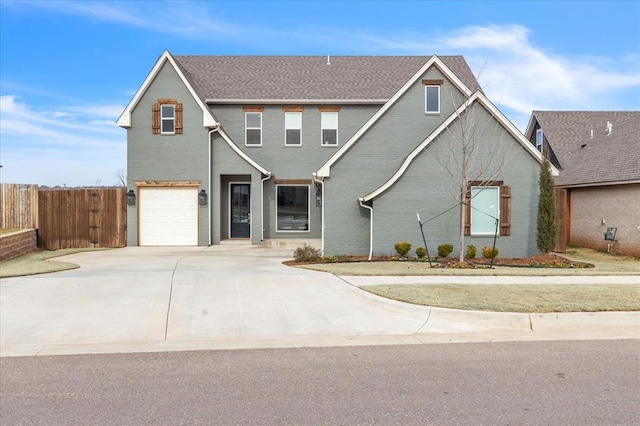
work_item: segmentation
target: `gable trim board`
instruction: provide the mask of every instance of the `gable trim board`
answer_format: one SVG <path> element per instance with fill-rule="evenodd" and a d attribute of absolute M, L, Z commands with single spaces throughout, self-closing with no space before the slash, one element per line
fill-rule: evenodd
<path fill-rule="evenodd" d="M 131 126 L 131 114 L 148 88 L 154 80 L 164 65 L 167 61 L 171 65 L 195 100 L 198 105 L 201 109 L 203 114 L 203 127 L 217 127 L 219 124 L 215 119 L 207 106 L 202 101 L 186 78 L 184 74 L 169 52 L 166 49 L 159 58 L 139 89 L 137 91 L 134 96 L 116 122 L 118 126 L 127 128 Z"/>
<path fill-rule="evenodd" d="M 406 82 L 399 91 L 380 108 L 350 140 L 337 151 L 315 174 L 319 177 L 330 177 L 330 167 L 341 158 L 362 136 L 369 128 L 375 124 L 384 113 L 393 105 L 397 102 L 399 98 L 421 78 L 427 70 L 433 66 L 437 67 L 466 97 L 471 96 L 471 90 L 442 62 L 435 54 L 414 74 L 414 76 Z"/>
<path fill-rule="evenodd" d="M 497 108 L 480 92 L 476 92 L 460 107 L 455 111 L 419 145 L 408 155 L 403 163 L 397 171 L 382 185 L 374 191 L 360 198 L 359 201 L 366 203 L 382 194 L 390 188 L 405 172 L 416 157 L 434 140 L 446 129 L 467 109 L 474 103 L 477 102 L 487 109 L 492 115 L 539 163 L 543 162 L 542 154 L 533 147 L 529 142 Z M 553 176 L 558 176 L 558 170 L 551 164 Z"/>
<path fill-rule="evenodd" d="M 294 105 L 298 104 L 305 105 L 333 105 L 337 104 L 344 105 L 384 105 L 389 99 L 247 99 L 211 99 L 207 98 L 204 103 L 209 104 L 233 105 L 252 104 L 279 105 Z"/>

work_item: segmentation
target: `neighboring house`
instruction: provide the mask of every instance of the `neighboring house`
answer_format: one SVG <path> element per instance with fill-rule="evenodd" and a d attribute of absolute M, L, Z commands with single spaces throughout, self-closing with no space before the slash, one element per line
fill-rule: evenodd
<path fill-rule="evenodd" d="M 604 235 L 609 227 L 617 228 L 613 250 L 620 253 L 640 256 L 640 111 L 625 112 L 603 111 L 533 111 L 526 133 L 532 145 L 538 147 L 561 172 L 555 180 L 556 187 L 565 191 L 559 191 L 559 212 L 567 218 L 562 237 L 569 243 L 597 249 L 608 249 L 611 241 L 605 241 Z"/>
<path fill-rule="evenodd" d="M 286 240 L 319 242 L 325 254 L 394 254 L 394 242 L 409 241 L 416 247 L 423 244 L 415 213 L 425 220 L 442 213 L 458 202 L 448 194 L 455 185 L 440 163 L 434 154 L 439 147 L 444 149 L 456 136 L 454 129 L 461 117 L 473 116 L 482 121 L 478 135 L 479 153 L 501 143 L 508 165 L 472 202 L 471 214 L 466 217 L 467 243 L 480 247 L 493 243 L 494 222 L 478 212 L 484 210 L 500 218 L 498 244 L 501 256 L 524 256 L 536 253 L 535 232 L 540 155 L 521 133 L 488 101 L 462 56 L 366 56 L 354 57 L 274 56 L 174 56 L 165 50 L 117 122 L 128 131 L 128 184 L 132 198 L 128 213 L 128 244 L 133 245 L 213 245 L 237 239 L 256 244 Z M 432 254 L 439 244 L 458 242 L 460 211 L 455 209 L 424 226 Z M 470 191 L 474 184 L 484 176 L 469 176 Z"/>

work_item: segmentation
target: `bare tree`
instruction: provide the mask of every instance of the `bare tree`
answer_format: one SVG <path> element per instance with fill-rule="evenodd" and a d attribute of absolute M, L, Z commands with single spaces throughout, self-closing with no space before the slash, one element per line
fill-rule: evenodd
<path fill-rule="evenodd" d="M 125 169 L 124 168 L 120 168 L 115 170 L 113 174 L 117 179 L 115 186 L 127 187 L 127 174 Z"/>
<path fill-rule="evenodd" d="M 491 186 L 504 171 L 508 163 L 508 151 L 504 145 L 504 131 L 498 139 L 488 133 L 496 119 L 487 111 L 487 117 L 482 117 L 480 113 L 486 110 L 476 104 L 475 109 L 470 99 L 466 99 L 464 108 L 458 108 L 455 113 L 455 118 L 447 128 L 446 133 L 440 142 L 435 144 L 434 154 L 437 161 L 451 178 L 455 185 L 445 188 L 445 192 L 460 203 L 460 218 L 459 241 L 460 246 L 459 261 L 464 261 L 465 245 L 465 229 L 467 210 L 471 208 L 471 189 L 469 183 L 474 181 L 473 186 Z"/>

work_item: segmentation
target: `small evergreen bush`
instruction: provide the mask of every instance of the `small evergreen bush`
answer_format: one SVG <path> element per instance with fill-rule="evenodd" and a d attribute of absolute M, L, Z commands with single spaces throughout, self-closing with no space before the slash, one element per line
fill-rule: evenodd
<path fill-rule="evenodd" d="M 410 251 L 411 247 L 411 243 L 407 242 L 399 242 L 394 245 L 394 247 L 396 251 L 399 255 L 401 257 L 405 257 L 408 252 Z"/>
<path fill-rule="evenodd" d="M 423 259 L 426 257 L 427 253 L 425 248 L 423 247 L 417 247 L 415 251 L 416 255 L 419 259 Z"/>
<path fill-rule="evenodd" d="M 293 255 L 296 262 L 301 262 L 316 261 L 321 259 L 321 250 L 305 243 L 304 245 L 295 249 Z"/>
<path fill-rule="evenodd" d="M 438 256 L 444 258 L 448 257 L 452 252 L 453 250 L 453 245 L 451 244 L 442 244 L 438 246 Z"/>
<path fill-rule="evenodd" d="M 485 245 L 482 249 L 482 254 L 484 258 L 489 259 L 495 258 L 498 256 L 499 250 L 498 248 L 489 247 Z"/>
<path fill-rule="evenodd" d="M 475 245 L 471 244 L 469 245 L 467 245 L 466 256 L 466 258 L 471 259 L 475 258 L 477 254 L 477 249 Z"/>

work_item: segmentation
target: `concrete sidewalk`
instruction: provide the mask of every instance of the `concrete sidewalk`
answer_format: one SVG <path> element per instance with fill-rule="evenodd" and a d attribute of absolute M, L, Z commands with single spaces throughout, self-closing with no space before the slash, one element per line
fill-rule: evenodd
<path fill-rule="evenodd" d="M 291 257 L 290 250 L 245 246 L 218 246 L 206 248 L 153 248 L 131 247 L 116 250 L 75 254 L 61 259 L 80 264 L 80 269 L 45 275 L 0 279 L 0 356 L 39 355 L 59 353 L 135 352 L 146 351 L 340 345 L 347 344 L 393 344 L 456 341 L 479 338 L 487 341 L 504 338 L 523 340 L 545 338 L 583 338 L 593 329 L 610 338 L 640 338 L 640 313 L 553 314 L 535 315 L 512 313 L 473 312 L 412 305 L 382 298 L 360 290 L 356 286 L 381 280 L 388 283 L 391 277 L 339 277 L 326 273 L 284 266 L 281 262 Z M 415 277 L 392 277 L 401 281 L 416 282 Z M 457 277 L 437 277 L 448 282 Z M 479 277 L 463 277 L 468 282 Z M 518 277 L 503 277 L 512 280 Z"/>

